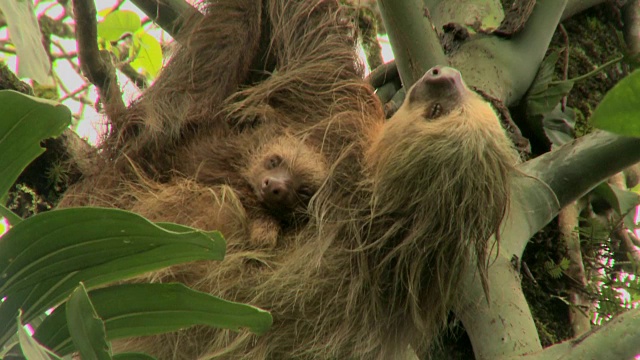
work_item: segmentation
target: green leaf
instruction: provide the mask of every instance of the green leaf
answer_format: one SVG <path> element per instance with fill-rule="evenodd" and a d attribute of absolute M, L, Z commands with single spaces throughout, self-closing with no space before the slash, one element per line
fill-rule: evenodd
<path fill-rule="evenodd" d="M 542 121 L 544 133 L 554 146 L 560 146 L 575 139 L 574 131 L 575 121 L 575 113 L 571 108 L 567 108 L 565 112 L 562 111 L 560 104 L 557 104 L 555 108 L 550 112 L 544 115 Z"/>
<path fill-rule="evenodd" d="M 106 333 L 103 321 L 98 316 L 91 302 L 83 284 L 81 284 L 74 290 L 66 304 L 66 318 L 71 339 L 82 359 L 102 359 L 107 360 L 111 359 L 111 352 L 109 343 L 106 340 Z"/>
<path fill-rule="evenodd" d="M 527 108 L 530 115 L 542 115 L 551 112 L 558 104 L 562 98 L 568 95 L 574 84 L 573 81 L 568 80 L 566 81 L 561 81 L 552 83 L 548 85 L 547 89 L 542 92 L 536 93 L 531 93 L 527 98 Z"/>
<path fill-rule="evenodd" d="M 569 264 L 569 260 L 565 258 L 562 258 L 559 264 L 554 264 L 556 263 L 551 260 L 549 260 L 544 263 L 544 267 L 545 269 L 551 277 L 555 278 L 559 278 L 563 275 L 563 271 L 564 271 L 568 268 Z"/>
<path fill-rule="evenodd" d="M 169 332 L 199 324 L 234 330 L 246 328 L 257 334 L 264 334 L 272 325 L 272 317 L 268 312 L 251 306 L 223 300 L 206 293 L 193 290 L 181 284 L 123 284 L 91 291 L 89 296 L 97 312 L 105 323 L 108 340 Z M 41 325 L 34 336 L 40 341 L 61 354 L 67 354 L 74 351 L 65 323 L 65 307 L 58 307 Z"/>
<path fill-rule="evenodd" d="M 105 18 L 105 19 L 98 24 L 98 36 L 109 42 L 117 41 L 125 34 L 134 34 L 137 30 L 141 28 L 141 24 L 140 17 L 134 12 L 126 10 L 119 10 L 110 13 Z"/>
<path fill-rule="evenodd" d="M 553 78 L 555 66 L 559 58 L 560 51 L 552 51 L 542 62 L 540 66 L 529 91 L 529 94 L 538 94 L 542 93 L 547 90 Z"/>
<path fill-rule="evenodd" d="M 186 261 L 207 259 L 222 260 L 225 252 L 225 242 L 219 232 L 203 232 L 184 226 L 173 224 L 171 230 L 167 230 L 166 225 L 159 226 L 134 213 L 116 209 L 96 208 L 87 207 L 56 210 L 43 213 L 25 220 L 11 229 L 0 241 L 0 293 L 27 288 L 46 279 L 69 274 L 116 261 L 125 268 L 109 267 L 116 272 L 131 273 L 127 269 L 148 271 L 159 267 L 152 264 L 161 263 L 160 267 L 180 263 L 176 258 Z M 186 249 L 179 252 L 162 251 L 155 257 L 148 256 L 156 250 L 162 250 L 166 247 Z M 127 258 L 138 255 L 145 252 L 145 261 L 132 261 Z"/>
<path fill-rule="evenodd" d="M 21 317 L 19 313 L 17 323 L 18 333 L 18 337 L 21 349 L 26 359 L 31 360 L 49 360 L 53 359 L 58 360 L 62 360 L 48 349 L 43 346 L 34 339 L 27 331 L 22 324 Z"/>
<path fill-rule="evenodd" d="M 134 45 L 137 55 L 130 65 L 135 69 L 139 69 L 141 68 L 154 78 L 161 69 L 163 57 L 161 46 L 157 39 L 145 32 L 141 32 L 134 35 Z"/>
<path fill-rule="evenodd" d="M 71 119 L 71 114 L 68 108 L 55 102 L 26 95 L 10 90 L 0 90 L 0 114 L 2 114 L 2 121 L 0 121 L 0 153 L 6 156 L 0 156 L 0 197 L 4 197 L 17 178 L 27 165 L 45 150 L 38 145 L 42 140 L 60 135 L 65 128 L 69 126 Z"/>
<path fill-rule="evenodd" d="M 24 311 L 26 321 L 63 301 L 82 280 L 88 289 L 175 264 L 198 260 L 222 260 L 225 252 L 225 242 L 219 232 L 204 232 L 172 223 L 171 228 L 158 226 L 136 214 L 116 209 L 86 208 L 70 208 L 42 213 L 25 220 L 10 229 L 0 240 L 0 298 L 7 297 L 0 309 L 0 318 L 14 318 L 21 307 Z M 12 333 L 11 325 L 0 322 L 0 344 Z"/>
<path fill-rule="evenodd" d="M 620 81 L 606 94 L 593 113 L 591 120 L 594 127 L 622 135 L 640 137 L 640 97 L 640 70 L 636 70 L 628 76 Z"/>
<path fill-rule="evenodd" d="M 22 221 L 22 218 L 21 218 L 16 214 L 12 211 L 2 205 L 0 205 L 0 216 L 6 218 L 8 222 L 12 225 L 15 225 Z"/>
<path fill-rule="evenodd" d="M 569 93 L 573 86 L 574 82 L 572 80 L 552 82 L 555 66 L 558 60 L 560 52 L 555 50 L 547 56 L 542 62 L 526 98 L 527 104 L 527 110 L 530 116 L 540 115 L 544 115 L 550 112 L 555 108 L 562 98 Z"/>

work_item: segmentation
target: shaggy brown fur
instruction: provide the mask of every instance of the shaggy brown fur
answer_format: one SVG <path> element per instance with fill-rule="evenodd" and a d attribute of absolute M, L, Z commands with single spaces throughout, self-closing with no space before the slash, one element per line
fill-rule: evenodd
<path fill-rule="evenodd" d="M 324 158 L 318 151 L 297 137 L 290 134 L 281 134 L 279 130 L 271 126 L 264 126 L 257 130 L 244 133 L 227 140 L 223 139 L 218 143 L 212 143 L 206 138 L 200 138 L 206 141 L 195 141 L 183 150 L 180 155 L 183 160 L 179 168 L 182 173 L 193 177 L 200 183 L 210 185 L 229 184 L 236 190 L 240 200 L 246 209 L 250 224 L 250 240 L 254 245 L 267 246 L 274 246 L 282 230 L 289 231 L 303 224 L 307 217 L 307 204 L 326 178 L 328 170 Z"/>
<path fill-rule="evenodd" d="M 270 20 L 271 52 L 276 60 L 277 70 L 270 78 L 240 91 L 226 101 L 222 113 L 254 137 L 284 128 L 321 152 L 330 166 L 328 177 L 309 203 L 309 223 L 281 236 L 286 239 L 272 248 L 248 248 L 243 234 L 228 236 L 228 255 L 224 261 L 189 264 L 148 275 L 149 281 L 180 281 L 195 288 L 231 300 L 249 303 L 273 312 L 274 327 L 263 336 L 196 327 L 179 332 L 119 343 L 115 348 L 146 351 L 162 359 L 186 359 L 219 357 L 227 359 L 384 359 L 403 357 L 409 346 L 428 346 L 444 325 L 447 311 L 456 305 L 461 276 L 471 264 L 477 263 L 481 280 L 486 284 L 488 239 L 498 229 L 508 203 L 508 177 L 517 158 L 490 106 L 467 88 L 453 69 L 433 69 L 408 92 L 407 100 L 392 119 L 385 123 L 382 108 L 359 72 L 348 25 L 333 1 L 270 0 L 264 16 Z M 187 146 L 177 148 L 178 160 L 210 141 L 219 141 L 215 132 L 199 132 Z M 178 197 L 158 196 L 182 207 L 185 187 L 175 190 L 168 189 L 181 182 L 175 179 L 166 189 Z M 188 225 L 191 220 L 169 213 L 145 214 L 158 220 L 174 219 Z M 146 199 L 140 196 L 127 208 L 150 209 L 148 202 L 155 201 L 155 193 Z M 230 170 L 228 183 L 236 194 L 241 175 Z M 210 207 L 188 209 L 189 214 L 211 211 Z M 256 15 L 241 21 L 258 22 Z M 218 209 L 236 208 L 223 203 Z M 188 175 L 199 171 L 183 169 Z"/>
<path fill-rule="evenodd" d="M 171 158 L 176 147 L 192 133 L 208 128 L 219 139 L 229 135 L 231 131 L 225 121 L 219 115 L 223 101 L 242 85 L 258 81 L 271 66 L 266 64 L 266 48 L 268 31 L 263 31 L 263 2 L 254 0 L 220 0 L 200 4 L 204 16 L 198 14 L 191 19 L 187 19 L 174 48 L 172 57 L 152 86 L 122 114 L 111 120 L 110 134 L 105 140 L 104 146 L 110 153 L 112 159 L 126 170 L 130 164 L 129 159 L 135 159 L 138 167 L 152 177 L 167 177 L 172 168 Z"/>
<path fill-rule="evenodd" d="M 254 195 L 262 208 L 257 211 L 268 216 L 250 216 L 251 222 L 250 240 L 255 244 L 275 246 L 281 227 L 299 226 L 306 218 L 307 206 L 311 198 L 326 178 L 328 170 L 323 157 L 316 151 L 290 136 L 282 136 L 256 150 L 251 156 L 248 167 L 242 172 L 242 176 L 250 183 Z"/>

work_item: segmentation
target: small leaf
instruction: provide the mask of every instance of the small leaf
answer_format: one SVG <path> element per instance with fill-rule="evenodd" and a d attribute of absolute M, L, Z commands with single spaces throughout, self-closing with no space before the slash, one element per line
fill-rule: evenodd
<path fill-rule="evenodd" d="M 640 70 L 637 70 L 632 73 L 620 81 L 606 94 L 593 113 L 591 120 L 594 127 L 621 135 L 640 137 L 640 105 Z"/>
<path fill-rule="evenodd" d="M 109 42 L 113 42 L 118 40 L 125 34 L 134 34 L 137 30 L 141 28 L 141 24 L 140 17 L 134 12 L 126 10 L 118 10 L 108 14 L 103 21 L 98 24 L 98 36 Z"/>
<path fill-rule="evenodd" d="M 527 110 L 530 115 L 543 115 L 553 110 L 561 100 L 564 97 L 568 95 L 572 88 L 574 83 L 573 81 L 568 80 L 566 81 L 562 81 L 551 83 L 549 84 L 547 89 L 538 93 L 531 93 L 527 98 Z"/>
<path fill-rule="evenodd" d="M 562 271 L 566 271 L 569 268 L 570 264 L 570 260 L 567 258 L 563 257 L 558 265 L 559 267 Z"/>
<path fill-rule="evenodd" d="M 72 293 L 66 304 L 66 318 L 70 335 L 73 343 L 80 355 L 82 359 L 102 359 L 107 360 L 111 359 L 111 353 L 109 344 L 106 340 L 106 333 L 103 321 L 98 316 L 91 302 L 83 284 L 81 283 Z"/>
<path fill-rule="evenodd" d="M 62 359 L 36 341 L 27 331 L 24 327 L 21 320 L 21 314 L 19 314 L 17 323 L 18 333 L 18 337 L 20 345 L 22 352 L 26 359 L 31 360 L 60 360 Z"/>
<path fill-rule="evenodd" d="M 272 323 L 272 317 L 268 312 L 251 306 L 223 300 L 206 293 L 193 290 L 181 284 L 174 283 L 170 284 L 122 284 L 91 291 L 89 296 L 97 312 L 105 323 L 108 340 L 114 339 L 155 334 L 174 331 L 198 324 L 234 330 L 246 328 L 257 334 L 262 334 L 268 330 Z M 65 307 L 58 307 L 41 325 L 34 336 L 61 354 L 68 354 L 74 350 L 65 324 Z"/>
<path fill-rule="evenodd" d="M 71 119 L 71 113 L 67 107 L 51 101 L 26 95 L 10 90 L 1 90 L 0 95 L 0 114 L 2 114 L 2 121 L 0 121 L 0 153 L 7 156 L 0 156 L 0 197 L 4 197 L 10 188 L 27 165 L 45 151 L 39 145 L 42 140 L 60 135 L 64 129 L 69 126 Z"/>
<path fill-rule="evenodd" d="M 567 108 L 565 112 L 562 112 L 560 104 L 557 104 L 553 111 L 544 115 L 543 120 L 543 129 L 547 137 L 554 146 L 560 146 L 575 139 L 574 129 L 575 121 L 575 114 L 571 108 Z"/>
<path fill-rule="evenodd" d="M 561 277 L 563 273 L 563 270 L 561 264 L 557 265 L 552 261 L 550 260 L 544 263 L 544 267 L 545 269 L 551 277 L 556 278 L 556 279 Z"/>
<path fill-rule="evenodd" d="M 131 66 L 135 69 L 143 68 L 150 76 L 155 77 L 161 69 L 163 57 L 162 50 L 159 42 L 152 36 L 144 32 L 136 33 L 134 37 L 134 45 L 137 55 L 134 61 L 131 62 Z"/>
<path fill-rule="evenodd" d="M 527 110 L 530 116 L 540 115 L 544 115 L 550 112 L 555 108 L 562 98 L 568 94 L 573 86 L 573 81 L 566 81 L 552 82 L 555 66 L 558 60 L 560 51 L 553 51 L 543 61 L 533 82 L 526 98 L 527 106 Z"/>
<path fill-rule="evenodd" d="M 559 58 L 560 51 L 552 51 L 542 62 L 540 66 L 529 91 L 529 94 L 538 94 L 542 93 L 548 89 L 549 85 L 553 78 L 555 66 Z"/>

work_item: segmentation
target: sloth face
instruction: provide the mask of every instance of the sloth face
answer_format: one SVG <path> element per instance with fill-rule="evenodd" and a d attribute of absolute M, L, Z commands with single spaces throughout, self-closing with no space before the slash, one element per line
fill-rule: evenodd
<path fill-rule="evenodd" d="M 466 86 L 459 72 L 454 69 L 449 67 L 435 66 L 426 72 L 424 76 L 414 84 L 409 91 L 409 95 L 404 105 L 408 106 L 410 109 L 421 108 L 423 118 L 429 120 L 434 120 L 449 113 L 453 110 L 459 107 L 464 98 L 470 91 Z"/>
<path fill-rule="evenodd" d="M 457 127 L 462 132 L 455 136 L 461 136 L 473 128 L 478 129 L 480 133 L 490 136 L 487 132 L 502 132 L 499 120 L 491 105 L 480 96 L 466 86 L 459 71 L 450 67 L 436 66 L 426 72 L 424 76 L 409 89 L 407 97 L 401 107 L 387 123 L 385 131 L 398 132 L 404 132 L 406 136 L 415 137 L 410 134 L 424 132 L 428 135 L 438 133 L 453 135 Z"/>
<path fill-rule="evenodd" d="M 242 173 L 252 188 L 259 202 L 276 217 L 286 218 L 297 212 L 304 212 L 310 200 L 327 176 L 327 170 L 323 155 L 315 149 L 305 144 L 303 140 L 291 136 L 283 135 L 266 142 L 252 154 L 248 168 Z"/>

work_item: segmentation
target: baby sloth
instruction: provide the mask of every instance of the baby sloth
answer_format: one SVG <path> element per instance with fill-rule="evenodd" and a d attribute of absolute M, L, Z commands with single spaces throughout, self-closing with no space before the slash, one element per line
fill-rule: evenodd
<path fill-rule="evenodd" d="M 247 211 L 250 224 L 250 239 L 253 244 L 260 245 L 275 246 L 278 235 L 281 229 L 299 225 L 306 217 L 307 206 L 310 200 L 325 179 L 328 172 L 324 157 L 317 151 L 295 137 L 287 135 L 282 135 L 264 144 L 251 153 L 249 157 L 248 166 L 242 171 L 242 175 L 250 185 L 259 208 L 247 204 Z"/>

